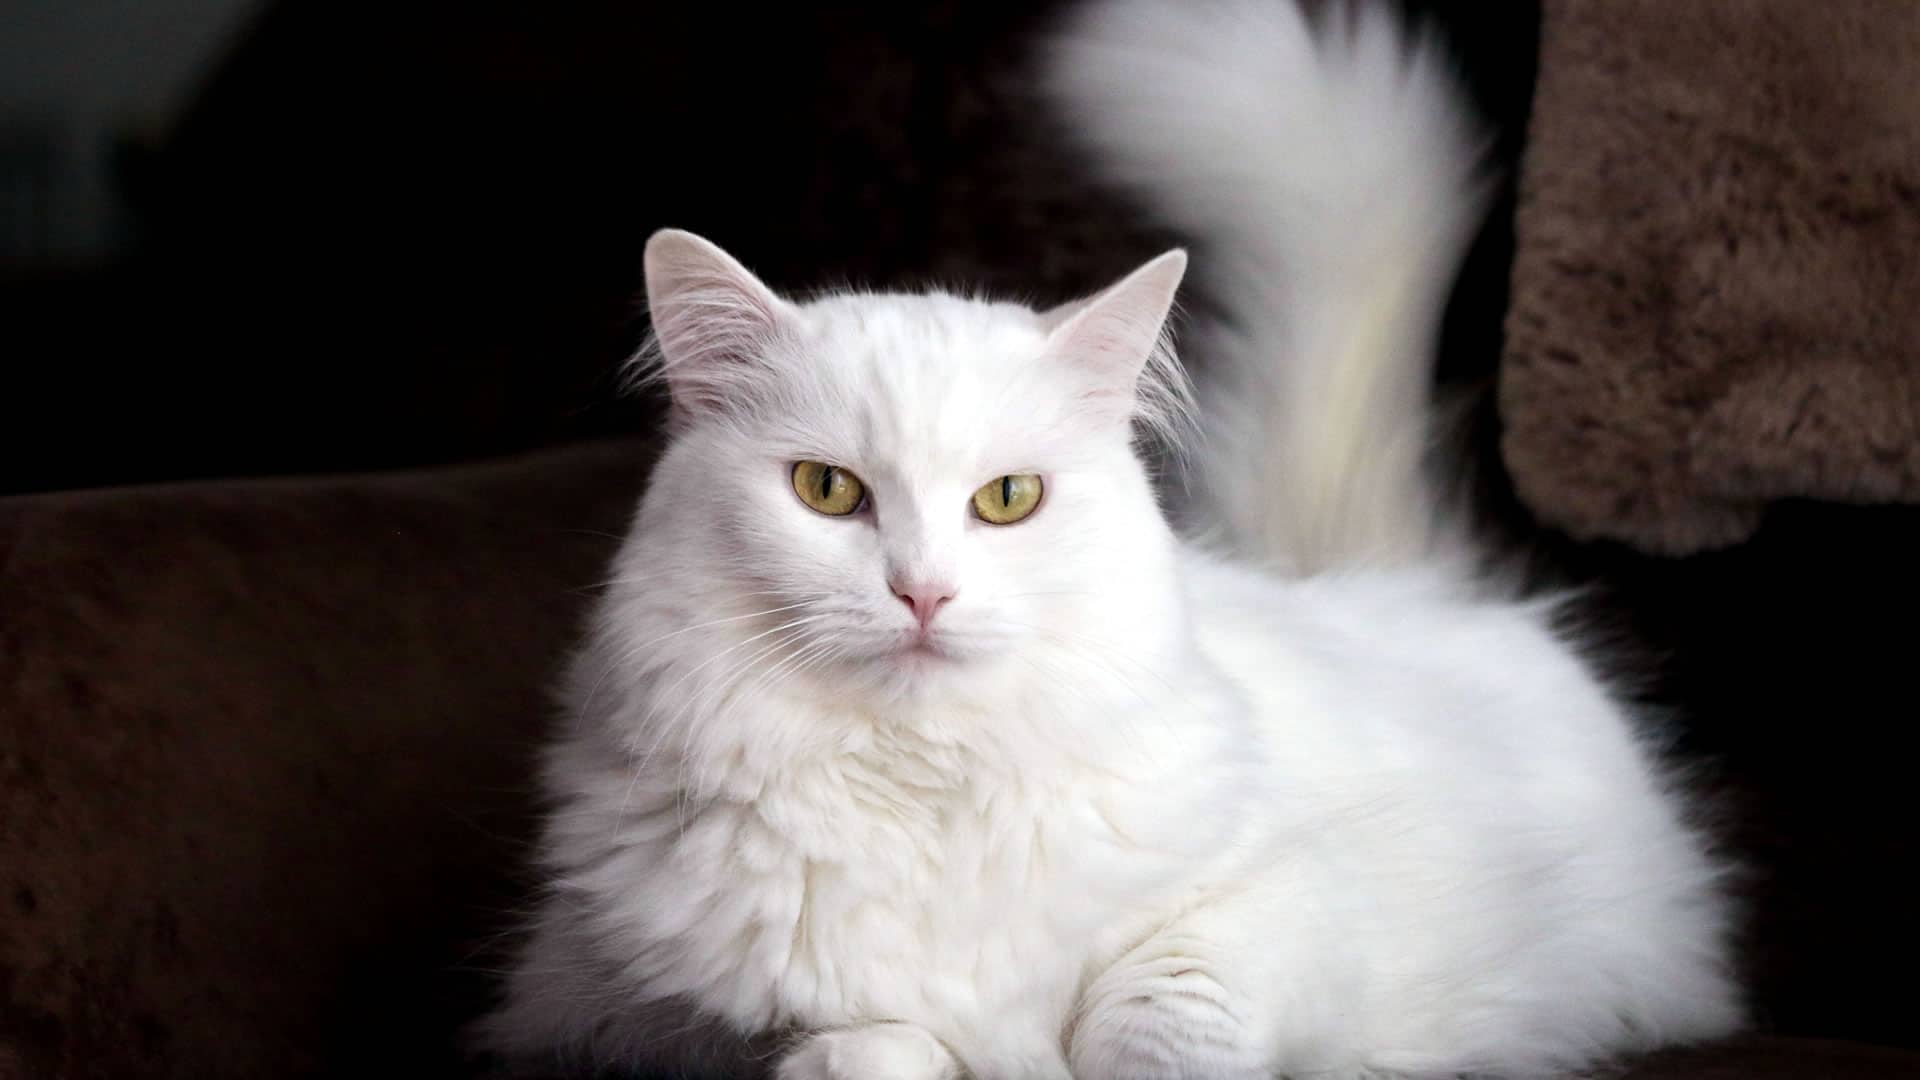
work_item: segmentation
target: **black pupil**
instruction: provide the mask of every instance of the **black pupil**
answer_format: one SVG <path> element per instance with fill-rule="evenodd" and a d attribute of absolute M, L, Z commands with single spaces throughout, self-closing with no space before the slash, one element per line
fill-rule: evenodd
<path fill-rule="evenodd" d="M 1012 488 L 1011 479 L 1011 475 L 1002 477 L 1001 484 L 1001 492 L 1003 507 L 1010 507 L 1011 503 L 1011 492 Z"/>
<path fill-rule="evenodd" d="M 835 473 L 835 469 L 831 467 L 822 468 L 820 483 L 820 493 L 823 500 L 831 497 L 832 484 Z"/>

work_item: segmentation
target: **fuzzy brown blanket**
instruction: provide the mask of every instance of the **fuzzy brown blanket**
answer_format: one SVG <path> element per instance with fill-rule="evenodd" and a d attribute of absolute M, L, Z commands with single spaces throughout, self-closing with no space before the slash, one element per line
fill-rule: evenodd
<path fill-rule="evenodd" d="M 1859 502 L 1920 501 L 1920 27 L 1920 4 L 1907 0 L 1686 0 L 1545 0 L 1537 93 L 1520 184 L 1512 300 L 1500 388 L 1505 460 L 1521 496 L 1541 520 L 1581 538 L 1622 541 L 1651 552 L 1681 554 L 1736 543 L 1752 533 L 1770 502 L 1798 497 Z"/>

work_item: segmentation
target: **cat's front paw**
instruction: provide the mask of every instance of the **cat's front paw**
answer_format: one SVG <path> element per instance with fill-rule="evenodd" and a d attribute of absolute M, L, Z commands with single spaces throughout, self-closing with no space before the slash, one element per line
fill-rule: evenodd
<path fill-rule="evenodd" d="M 776 1071 L 776 1080 L 956 1080 L 961 1074 L 960 1064 L 940 1042 L 923 1029 L 905 1023 L 879 1023 L 827 1031 L 812 1036 L 781 1060 Z"/>
<path fill-rule="evenodd" d="M 1200 960 L 1176 955 L 1137 959 L 1107 972 L 1090 987 L 1071 1038 L 1070 1057 L 1073 1076 L 1090 1080 L 1263 1080 L 1270 1075 L 1266 1056 L 1257 1049 L 1231 995 Z"/>

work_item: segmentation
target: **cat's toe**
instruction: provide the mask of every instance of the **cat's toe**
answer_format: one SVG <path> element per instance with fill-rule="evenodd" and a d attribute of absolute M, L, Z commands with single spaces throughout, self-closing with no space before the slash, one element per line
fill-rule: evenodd
<path fill-rule="evenodd" d="M 1237 1013 L 1231 993 L 1198 962 L 1180 957 L 1166 957 L 1102 977 L 1090 990 L 1071 1038 L 1070 1057 L 1074 1076 L 1116 1080 L 1262 1080 L 1269 1075 L 1267 1055 L 1258 1050 Z"/>
<path fill-rule="evenodd" d="M 952 1080 L 959 1075 L 959 1066 L 949 1051 L 927 1031 L 909 1024 L 886 1023 L 835 1030 L 814 1035 L 782 1059 L 776 1071 L 776 1080 Z"/>

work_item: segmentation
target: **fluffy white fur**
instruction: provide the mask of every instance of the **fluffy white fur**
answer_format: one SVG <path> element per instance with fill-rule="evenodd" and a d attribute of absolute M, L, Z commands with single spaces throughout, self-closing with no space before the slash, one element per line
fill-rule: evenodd
<path fill-rule="evenodd" d="M 1234 316 L 1229 324 L 1199 324 L 1188 337 L 1214 376 L 1201 386 L 1208 433 L 1196 479 L 1204 525 L 1212 526 L 1244 556 L 1301 570 L 1428 557 L 1457 544 L 1420 468 L 1429 435 L 1425 401 L 1438 324 L 1451 280 L 1482 205 L 1481 138 L 1460 102 L 1436 42 L 1406 33 L 1386 6 L 1332 7 L 1314 28 L 1285 0 L 1179 3 L 1130 0 L 1092 5 L 1062 44 L 1047 75 L 1062 112 L 1115 178 L 1141 190 L 1166 221 L 1200 239 L 1204 283 Z"/>
<path fill-rule="evenodd" d="M 1135 418 L 1165 425 L 1179 415 L 1180 377 L 1156 342 L 1185 261 L 1172 252 L 1091 300 L 1049 313 L 947 296 L 836 295 L 800 305 L 776 296 L 717 248 L 685 233 L 659 233 L 647 249 L 648 287 L 675 426 L 567 687 L 568 716 L 543 773 L 554 804 L 540 859 L 550 885 L 486 1037 L 520 1060 L 708 1072 L 772 1070 L 783 1080 L 999 1080 L 1530 1075 L 1577 1067 L 1618 1051 L 1726 1033 L 1738 1020 L 1717 871 L 1622 709 L 1548 626 L 1546 607 L 1481 598 L 1447 553 L 1419 461 L 1431 325 L 1474 214 L 1470 128 L 1432 50 L 1379 14 L 1341 15 L 1318 33 L 1282 2 L 1174 6 L 1120 1 L 1092 7 L 1059 57 L 1055 84 L 1118 176 L 1143 183 L 1204 243 L 1235 330 L 1214 329 L 1202 476 L 1230 549 L 1214 555 L 1175 538 L 1132 444 Z M 831 461 L 865 480 L 869 506 L 845 519 L 813 513 L 790 490 L 793 461 Z M 1018 471 L 1045 477 L 1045 500 L 1026 522 L 995 528 L 968 514 L 973 489 Z M 895 588 L 933 581 L 954 593 L 925 638 Z"/>

